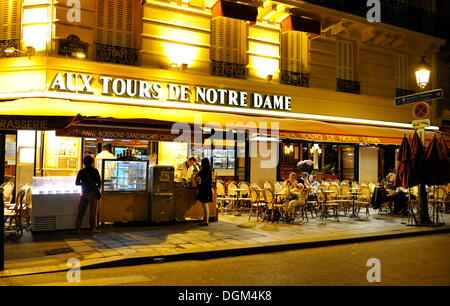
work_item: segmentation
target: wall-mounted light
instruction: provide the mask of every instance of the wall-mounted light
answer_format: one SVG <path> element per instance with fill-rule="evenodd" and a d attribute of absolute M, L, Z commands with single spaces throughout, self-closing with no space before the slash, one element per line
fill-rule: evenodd
<path fill-rule="evenodd" d="M 188 64 L 186 63 L 176 64 L 178 63 L 171 63 L 170 66 L 170 68 L 183 72 L 187 70 L 188 66 Z"/>
<path fill-rule="evenodd" d="M 322 151 L 318 144 L 315 144 L 311 147 L 310 152 L 311 154 L 315 154 L 314 153 L 317 149 L 317 153 L 320 154 L 322 153 Z"/>
<path fill-rule="evenodd" d="M 285 145 L 284 146 L 284 151 L 285 155 L 289 155 L 294 152 L 293 144 L 289 145 L 291 146 Z"/>
<path fill-rule="evenodd" d="M 8 48 L 3 51 L 7 54 L 14 54 L 12 53 L 16 52 L 27 55 L 29 59 L 31 56 L 35 55 L 35 51 L 34 47 L 30 46 L 27 46 L 26 49 L 28 50 L 24 51 L 20 50 L 13 47 Z"/>
<path fill-rule="evenodd" d="M 268 74 L 266 77 L 266 80 L 270 82 L 273 78 L 273 75 L 272 74 Z"/>
<path fill-rule="evenodd" d="M 86 54 L 83 52 L 77 52 L 72 55 L 73 56 L 74 56 L 78 58 L 82 59 L 86 58 Z"/>

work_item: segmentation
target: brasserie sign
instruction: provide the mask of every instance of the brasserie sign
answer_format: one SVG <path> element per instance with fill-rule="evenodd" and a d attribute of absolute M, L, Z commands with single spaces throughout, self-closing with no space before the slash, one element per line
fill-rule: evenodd
<path fill-rule="evenodd" d="M 66 92 L 121 97 L 175 102 L 200 103 L 212 105 L 259 109 L 270 110 L 291 111 L 291 97 L 278 95 L 254 93 L 221 88 L 212 88 L 179 84 L 154 82 L 140 80 L 102 76 L 94 77 L 94 75 L 73 73 L 64 73 L 58 72 L 56 76 L 52 81 L 49 88 L 51 90 Z"/>

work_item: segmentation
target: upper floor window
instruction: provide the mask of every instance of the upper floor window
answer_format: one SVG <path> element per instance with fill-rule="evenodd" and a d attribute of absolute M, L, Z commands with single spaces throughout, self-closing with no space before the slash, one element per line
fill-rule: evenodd
<path fill-rule="evenodd" d="M 341 92 L 360 94 L 360 83 L 356 81 L 355 70 L 355 50 L 354 45 L 352 42 L 340 40 L 337 40 L 337 48 L 336 52 L 337 56 L 337 90 Z"/>
<path fill-rule="evenodd" d="M 3 53 L 6 49 L 10 48 L 21 49 L 21 20 L 22 4 L 22 0 L 2 0 L 0 6 L 0 51 Z M 3 56 L 5 54 L 0 54 Z"/>
<path fill-rule="evenodd" d="M 247 63 L 247 58 L 246 54 L 247 48 L 247 26 L 246 21 L 222 16 L 220 16 L 211 20 L 211 50 L 210 55 L 212 63 L 212 75 L 224 76 L 238 78 L 245 78 L 246 75 L 245 70 Z"/>
<path fill-rule="evenodd" d="M 281 83 L 289 85 L 293 85 L 305 87 L 309 87 L 309 64 L 308 57 L 309 59 L 308 50 L 309 42 L 308 33 L 299 31 L 288 31 L 281 34 Z"/>
<path fill-rule="evenodd" d="M 137 64 L 138 58 L 138 49 L 140 49 L 140 31 L 142 23 L 142 4 L 140 0 L 125 0 L 121 1 L 107 0 L 97 0 L 96 17 L 96 37 L 95 41 L 97 49 L 96 52 L 96 60 L 101 61 L 125 64 Z"/>

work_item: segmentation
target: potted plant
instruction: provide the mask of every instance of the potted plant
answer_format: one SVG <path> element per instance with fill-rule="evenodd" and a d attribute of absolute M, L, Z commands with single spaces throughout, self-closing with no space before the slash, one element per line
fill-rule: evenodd
<path fill-rule="evenodd" d="M 299 170 L 303 172 L 308 172 L 306 173 L 311 174 L 313 170 L 313 168 L 314 162 L 311 160 L 304 160 L 299 162 L 298 161 L 297 167 L 298 165 Z"/>

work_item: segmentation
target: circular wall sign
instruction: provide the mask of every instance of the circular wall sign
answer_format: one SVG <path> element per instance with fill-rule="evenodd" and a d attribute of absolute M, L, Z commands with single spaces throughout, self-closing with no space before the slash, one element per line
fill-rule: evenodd
<path fill-rule="evenodd" d="M 429 106 L 428 104 L 424 102 L 421 102 L 416 104 L 413 110 L 414 117 L 417 119 L 424 119 L 428 116 L 429 112 Z"/>

